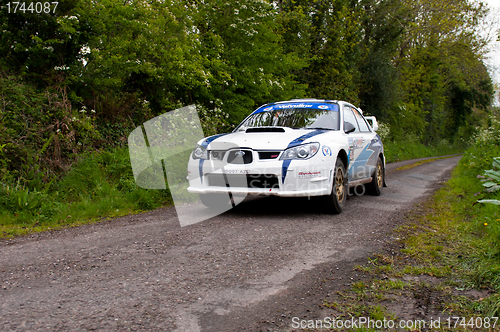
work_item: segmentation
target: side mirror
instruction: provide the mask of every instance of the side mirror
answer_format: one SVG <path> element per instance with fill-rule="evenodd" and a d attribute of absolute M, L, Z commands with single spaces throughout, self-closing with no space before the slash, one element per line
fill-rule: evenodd
<path fill-rule="evenodd" d="M 348 122 L 344 122 L 344 131 L 347 135 L 348 134 L 355 131 L 356 129 L 354 125 L 352 123 Z"/>
<path fill-rule="evenodd" d="M 365 118 L 369 123 L 373 130 L 373 131 L 377 131 L 378 129 L 378 124 L 376 119 L 375 116 L 366 116 Z"/>

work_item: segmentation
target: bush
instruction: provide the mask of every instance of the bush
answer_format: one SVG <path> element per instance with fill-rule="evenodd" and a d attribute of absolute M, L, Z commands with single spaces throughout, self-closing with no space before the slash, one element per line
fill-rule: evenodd
<path fill-rule="evenodd" d="M 500 156 L 500 121 L 496 116 L 492 115 L 489 119 L 486 127 L 478 128 L 477 133 L 473 136 L 470 149 L 468 149 L 464 155 L 462 162 L 467 167 L 467 175 L 474 176 L 481 173 L 486 169 L 490 168 L 494 157 Z"/>

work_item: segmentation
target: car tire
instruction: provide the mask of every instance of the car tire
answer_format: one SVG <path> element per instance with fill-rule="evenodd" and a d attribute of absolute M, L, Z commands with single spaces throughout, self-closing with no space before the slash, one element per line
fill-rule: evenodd
<path fill-rule="evenodd" d="M 344 165 L 343 161 L 339 158 L 337 158 L 334 173 L 332 186 L 332 190 L 330 194 L 324 197 L 325 201 L 326 210 L 328 213 L 337 214 L 341 213 L 346 201 L 348 195 L 348 191 L 347 184 L 348 186 L 347 176 Z"/>
<path fill-rule="evenodd" d="M 229 195 L 226 193 L 211 193 L 207 194 L 199 194 L 200 202 L 201 200 L 202 204 L 211 209 L 215 209 L 226 210 L 230 208 L 231 201 Z"/>
<path fill-rule="evenodd" d="M 381 192 L 384 182 L 385 169 L 381 158 L 379 157 L 376 165 L 374 175 L 373 173 L 373 178 L 371 182 L 367 184 L 367 192 L 374 196 L 378 196 L 382 193 Z"/>

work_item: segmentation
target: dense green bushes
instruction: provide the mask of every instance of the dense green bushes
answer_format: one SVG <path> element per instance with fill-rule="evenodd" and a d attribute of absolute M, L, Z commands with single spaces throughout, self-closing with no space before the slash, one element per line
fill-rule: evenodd
<path fill-rule="evenodd" d="M 128 149 L 124 148 L 117 148 L 110 151 L 96 151 L 82 155 L 80 159 L 62 179 L 53 182 L 49 189 L 30 189 L 18 183 L 4 182 L 0 188 L 0 229 L 2 236 L 17 235 L 42 230 L 58 228 L 67 225 L 74 225 L 107 217 L 117 216 L 157 208 L 171 201 L 169 190 L 146 190 L 136 186 L 131 170 Z"/>
<path fill-rule="evenodd" d="M 422 143 L 414 135 L 410 135 L 404 139 L 400 138 L 395 140 L 388 140 L 384 141 L 384 149 L 387 163 L 411 159 L 438 156 L 449 155 L 463 152 L 463 148 L 460 146 L 452 146 L 448 141 L 443 139 L 439 144 L 429 146 Z"/>
<path fill-rule="evenodd" d="M 98 1 L 84 0 L 59 4 L 54 14 L 33 15 L 29 13 L 0 11 L 0 49 L 4 55 L 0 60 L 1 126 L 0 146 L 7 144 L 1 157 L 9 161 L 9 170 L 19 170 L 26 156 L 39 156 L 46 167 L 45 173 L 57 174 L 71 164 L 75 156 L 86 149 L 122 144 L 129 131 L 143 122 L 167 111 L 191 104 L 198 104 L 209 110 L 220 110 L 228 115 L 227 122 L 237 124 L 251 110 L 264 103 L 302 97 L 349 100 L 390 125 L 393 138 L 398 142 L 409 133 L 427 145 L 436 145 L 444 139 L 452 143 L 469 135 L 487 113 L 492 94 L 491 80 L 482 60 L 485 41 L 476 31 L 487 12 L 484 6 L 464 0 L 429 1 L 369 0 L 358 2 L 346 0 L 322 1 L 262 1 L 248 0 L 232 2 L 219 0 L 199 1 Z M 47 143 L 45 155 L 39 153 Z"/>
<path fill-rule="evenodd" d="M 500 265 L 497 258 L 500 253 L 500 207 L 494 204 L 478 203 L 478 199 L 499 200 L 500 196 L 499 192 L 488 192 L 483 185 L 485 170 L 492 169 L 492 159 L 500 155 L 499 139 L 500 135 L 500 123 L 496 116 L 491 116 L 488 125 L 479 130 L 475 136 L 470 148 L 466 152 L 454 172 L 454 177 L 450 180 L 445 204 L 449 207 L 453 219 L 448 221 L 451 227 L 456 230 L 458 236 L 462 236 L 461 241 L 460 264 L 457 268 L 465 279 L 460 281 L 467 283 L 469 287 L 486 288 L 492 290 L 494 294 L 483 301 L 474 304 L 474 311 L 490 316 L 498 316 L 500 312 L 500 298 L 498 294 L 500 290 Z M 451 261 L 456 261 L 457 257 L 451 257 Z"/>
<path fill-rule="evenodd" d="M 482 59 L 485 41 L 477 31 L 487 11 L 484 6 L 464 0 L 431 1 L 369 0 L 359 2 L 347 0 L 321 1 L 257 1 L 189 0 L 150 2 L 144 1 L 82 0 L 60 3 L 53 14 L 0 11 L 0 51 L 3 56 L 0 60 L 0 183 L 5 196 L 1 205 L 22 220 L 27 220 L 31 209 L 33 219 L 56 215 L 62 207 L 43 197 L 70 189 L 73 167 L 82 167 L 88 158 L 100 158 L 100 153 L 124 148 L 128 134 L 140 124 L 165 112 L 191 104 L 199 105 L 201 119 L 207 135 L 227 131 L 252 110 L 264 103 L 303 97 L 342 99 L 355 103 L 390 126 L 390 135 L 385 140 L 389 161 L 448 152 L 448 142 L 455 147 L 466 142 L 476 126 L 488 117 L 492 93 L 491 80 Z M 67 192 L 72 199 L 88 200 L 99 194 L 86 194 L 81 181 L 80 196 Z M 91 174 L 97 183 L 105 183 L 108 167 L 103 167 L 101 175 Z M 114 196 L 115 182 L 100 189 Z"/>
<path fill-rule="evenodd" d="M 499 183 L 498 179 L 493 179 L 487 180 L 492 176 L 484 172 L 492 169 L 498 171 L 498 162 L 494 162 L 494 158 L 500 157 L 500 122 L 497 116 L 491 116 L 489 120 L 489 126 L 482 129 L 476 134 L 474 143 L 469 150 L 465 153 L 460 165 L 459 169 L 463 174 L 462 179 L 467 179 L 471 182 L 471 186 L 475 189 L 474 196 L 475 203 L 479 200 L 500 200 L 500 192 L 495 190 L 490 191 L 482 185 L 487 181 Z M 500 206 L 489 203 L 480 203 L 474 205 L 475 219 L 475 223 L 478 230 L 482 233 L 488 234 L 489 237 L 494 244 L 491 248 L 493 254 L 500 253 Z M 500 281 L 497 288 L 500 292 Z"/>

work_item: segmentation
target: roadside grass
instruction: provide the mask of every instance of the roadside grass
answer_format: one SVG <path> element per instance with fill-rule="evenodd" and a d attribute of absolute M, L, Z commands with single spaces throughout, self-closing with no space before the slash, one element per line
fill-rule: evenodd
<path fill-rule="evenodd" d="M 45 188 L 37 188 L 27 183 L 6 179 L 0 183 L 0 238 L 7 238 L 37 232 L 74 226 L 141 212 L 173 204 L 169 190 L 149 190 L 140 188 L 136 185 L 133 177 L 127 148 L 119 147 L 103 151 L 93 151 L 82 155 L 69 172 L 57 179 Z M 439 148 L 427 147 L 420 143 L 416 143 L 411 139 L 406 142 L 387 142 L 385 146 L 387 162 L 453 153 L 458 151 L 445 145 Z"/>
<path fill-rule="evenodd" d="M 420 204 L 409 213 L 402 225 L 395 229 L 391 235 L 393 241 L 381 252 L 370 257 L 367 263 L 356 268 L 367 275 L 365 280 L 355 282 L 345 290 L 339 292 L 335 300 L 322 303 L 325 307 L 334 309 L 333 315 L 340 318 L 359 317 L 374 317 L 374 308 L 383 313 L 383 318 L 401 320 L 422 319 L 429 323 L 430 319 L 441 317 L 441 328 L 432 330 L 474 330 L 477 326 L 470 325 L 470 318 L 500 317 L 500 208 L 492 204 L 480 204 L 476 201 L 484 195 L 482 183 L 475 177 L 478 171 L 469 164 L 470 154 L 478 152 L 472 149 L 461 161 L 454 171 L 450 180 L 428 200 Z M 500 321 L 494 327 L 484 328 L 480 330 L 500 330 Z M 457 323 L 452 317 L 465 317 L 466 321 Z M 500 198 L 498 194 L 487 194 L 489 198 Z M 376 329 L 363 329 L 369 331 Z M 447 318 L 451 319 L 449 324 Z"/>
<path fill-rule="evenodd" d="M 450 145 L 446 140 L 434 146 L 429 146 L 422 144 L 417 138 L 409 137 L 404 140 L 394 140 L 396 141 L 387 140 L 383 141 L 386 160 L 387 163 L 395 162 L 420 158 L 440 156 L 462 153 L 465 150 L 461 147 Z"/>
<path fill-rule="evenodd" d="M 410 169 L 421 165 L 427 163 L 443 159 L 451 158 L 452 157 L 457 156 L 456 154 L 454 155 L 447 156 L 432 158 L 416 162 L 409 165 L 403 166 L 396 169 L 396 171 L 398 171 Z"/>
<path fill-rule="evenodd" d="M 0 237 L 9 237 L 79 225 L 130 214 L 137 213 L 157 208 L 171 203 L 170 193 L 166 190 L 148 190 L 140 188 L 135 184 L 130 165 L 128 149 L 124 148 L 119 148 L 109 151 L 99 151 L 86 154 L 63 178 L 53 184 L 50 189 L 45 191 L 34 188 L 30 189 L 15 183 L 4 183 L 0 188 Z"/>

